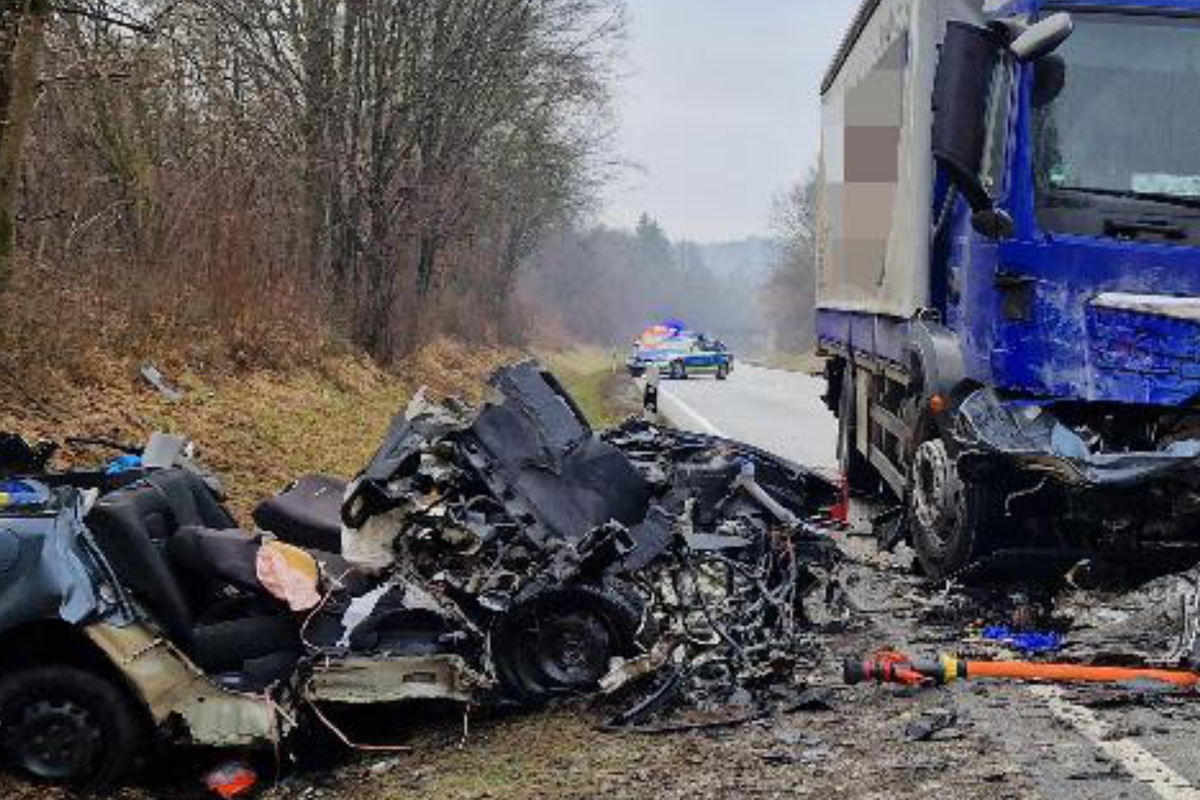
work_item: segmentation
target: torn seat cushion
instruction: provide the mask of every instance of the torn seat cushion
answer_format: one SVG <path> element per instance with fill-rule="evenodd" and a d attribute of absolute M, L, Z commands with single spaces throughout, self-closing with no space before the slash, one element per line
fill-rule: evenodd
<path fill-rule="evenodd" d="M 319 603 L 319 561 L 310 553 L 300 548 L 254 533 L 249 533 L 238 529 L 218 530 L 189 526 L 178 531 L 168 542 L 166 548 L 169 561 L 178 576 L 211 586 L 232 586 L 252 595 L 274 598 L 294 611 L 308 611 Z"/>
<path fill-rule="evenodd" d="M 253 512 L 253 519 L 259 527 L 274 534 L 283 541 L 303 548 L 335 553 L 339 551 L 341 532 L 341 508 L 347 485 L 345 481 L 323 475 L 309 475 L 299 479 L 286 490 L 258 505 Z"/>

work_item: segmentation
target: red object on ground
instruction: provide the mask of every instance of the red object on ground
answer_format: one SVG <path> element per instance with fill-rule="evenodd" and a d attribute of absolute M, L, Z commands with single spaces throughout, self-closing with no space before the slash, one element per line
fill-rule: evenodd
<path fill-rule="evenodd" d="M 837 504 L 831 508 L 829 514 L 831 519 L 836 522 L 844 524 L 849 523 L 849 514 L 850 496 L 848 479 L 843 475 L 840 481 L 840 498 Z"/>
<path fill-rule="evenodd" d="M 233 800 L 244 795 L 256 786 L 258 778 L 253 768 L 243 762 L 229 762 L 209 772 L 205 777 L 205 785 L 224 800 Z"/>

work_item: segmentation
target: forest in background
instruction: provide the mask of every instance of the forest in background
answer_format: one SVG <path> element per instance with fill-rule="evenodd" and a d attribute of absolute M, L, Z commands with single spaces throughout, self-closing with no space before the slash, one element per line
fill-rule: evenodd
<path fill-rule="evenodd" d="M 769 221 L 770 236 L 707 244 L 672 239 L 654 218 L 644 213 L 633 232 L 602 227 L 568 228 L 558 231 L 536 252 L 520 283 L 519 300 L 543 329 L 567 338 L 620 348 L 627 347 L 648 324 L 670 318 L 683 319 L 691 328 L 715 335 L 742 352 L 753 355 L 808 352 L 815 344 L 815 179 L 811 175 L 775 197 Z"/>
<path fill-rule="evenodd" d="M 43 368 L 85 371 L 104 353 L 134 358 L 177 356 L 194 368 L 290 366 L 335 346 L 365 353 L 382 365 L 396 364 L 423 343 L 447 334 L 471 342 L 518 342 L 546 334 L 623 347 L 649 322 L 677 315 L 748 350 L 803 349 L 811 344 L 810 242 L 786 210 L 805 199 L 802 191 L 781 198 L 769 238 L 706 245 L 675 241 L 647 214 L 635 231 L 608 230 L 592 223 L 601 191 L 623 168 L 611 102 L 621 78 L 626 12 L 623 0 L 131 0 L 54 5 L 46 0 L 0 0 L 0 316 L 0 363 L 10 378 Z"/>
<path fill-rule="evenodd" d="M 56 331 L 80 326 L 112 347 L 132 351 L 162 342 L 221 337 L 220 348 L 236 362 L 290 358 L 309 341 L 338 337 L 385 364 L 439 334 L 494 341 L 511 335 L 510 301 L 518 270 L 551 231 L 584 215 L 614 164 L 610 99 L 626 24 L 622 0 L 141 0 L 56 6 L 41 0 L 6 0 L 0 4 L 0 101 L 6 122 L 0 141 L 0 308 L 9 355 L 32 338 L 52 347 Z"/>

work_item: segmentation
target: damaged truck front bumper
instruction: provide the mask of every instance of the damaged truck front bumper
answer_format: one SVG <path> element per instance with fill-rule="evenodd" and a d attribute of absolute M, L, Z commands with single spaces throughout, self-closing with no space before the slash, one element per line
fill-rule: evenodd
<path fill-rule="evenodd" d="M 957 409 L 952 432 L 959 469 L 965 479 L 1005 486 L 1008 491 L 1005 510 L 1011 515 L 1025 517 L 1072 518 L 1122 531 L 1133 525 L 1152 538 L 1189 538 L 1196 515 L 1200 514 L 1200 417 L 1193 411 L 1150 409 L 1101 409 L 1003 398 L 993 390 L 981 389 L 968 396 Z"/>

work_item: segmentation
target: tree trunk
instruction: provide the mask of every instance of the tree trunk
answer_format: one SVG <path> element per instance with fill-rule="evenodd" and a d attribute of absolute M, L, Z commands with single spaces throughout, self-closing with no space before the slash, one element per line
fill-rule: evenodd
<path fill-rule="evenodd" d="M 22 152 L 34 104 L 44 39 L 44 25 L 48 10 L 47 0 L 0 0 L 0 292 L 5 290 L 11 278 L 12 264 L 15 248 L 15 204 L 22 166 Z"/>
<path fill-rule="evenodd" d="M 437 256 L 440 247 L 438 237 L 434 234 L 426 232 L 419 235 L 417 269 L 417 296 L 419 303 L 427 300 L 432 289 L 437 263 Z"/>

